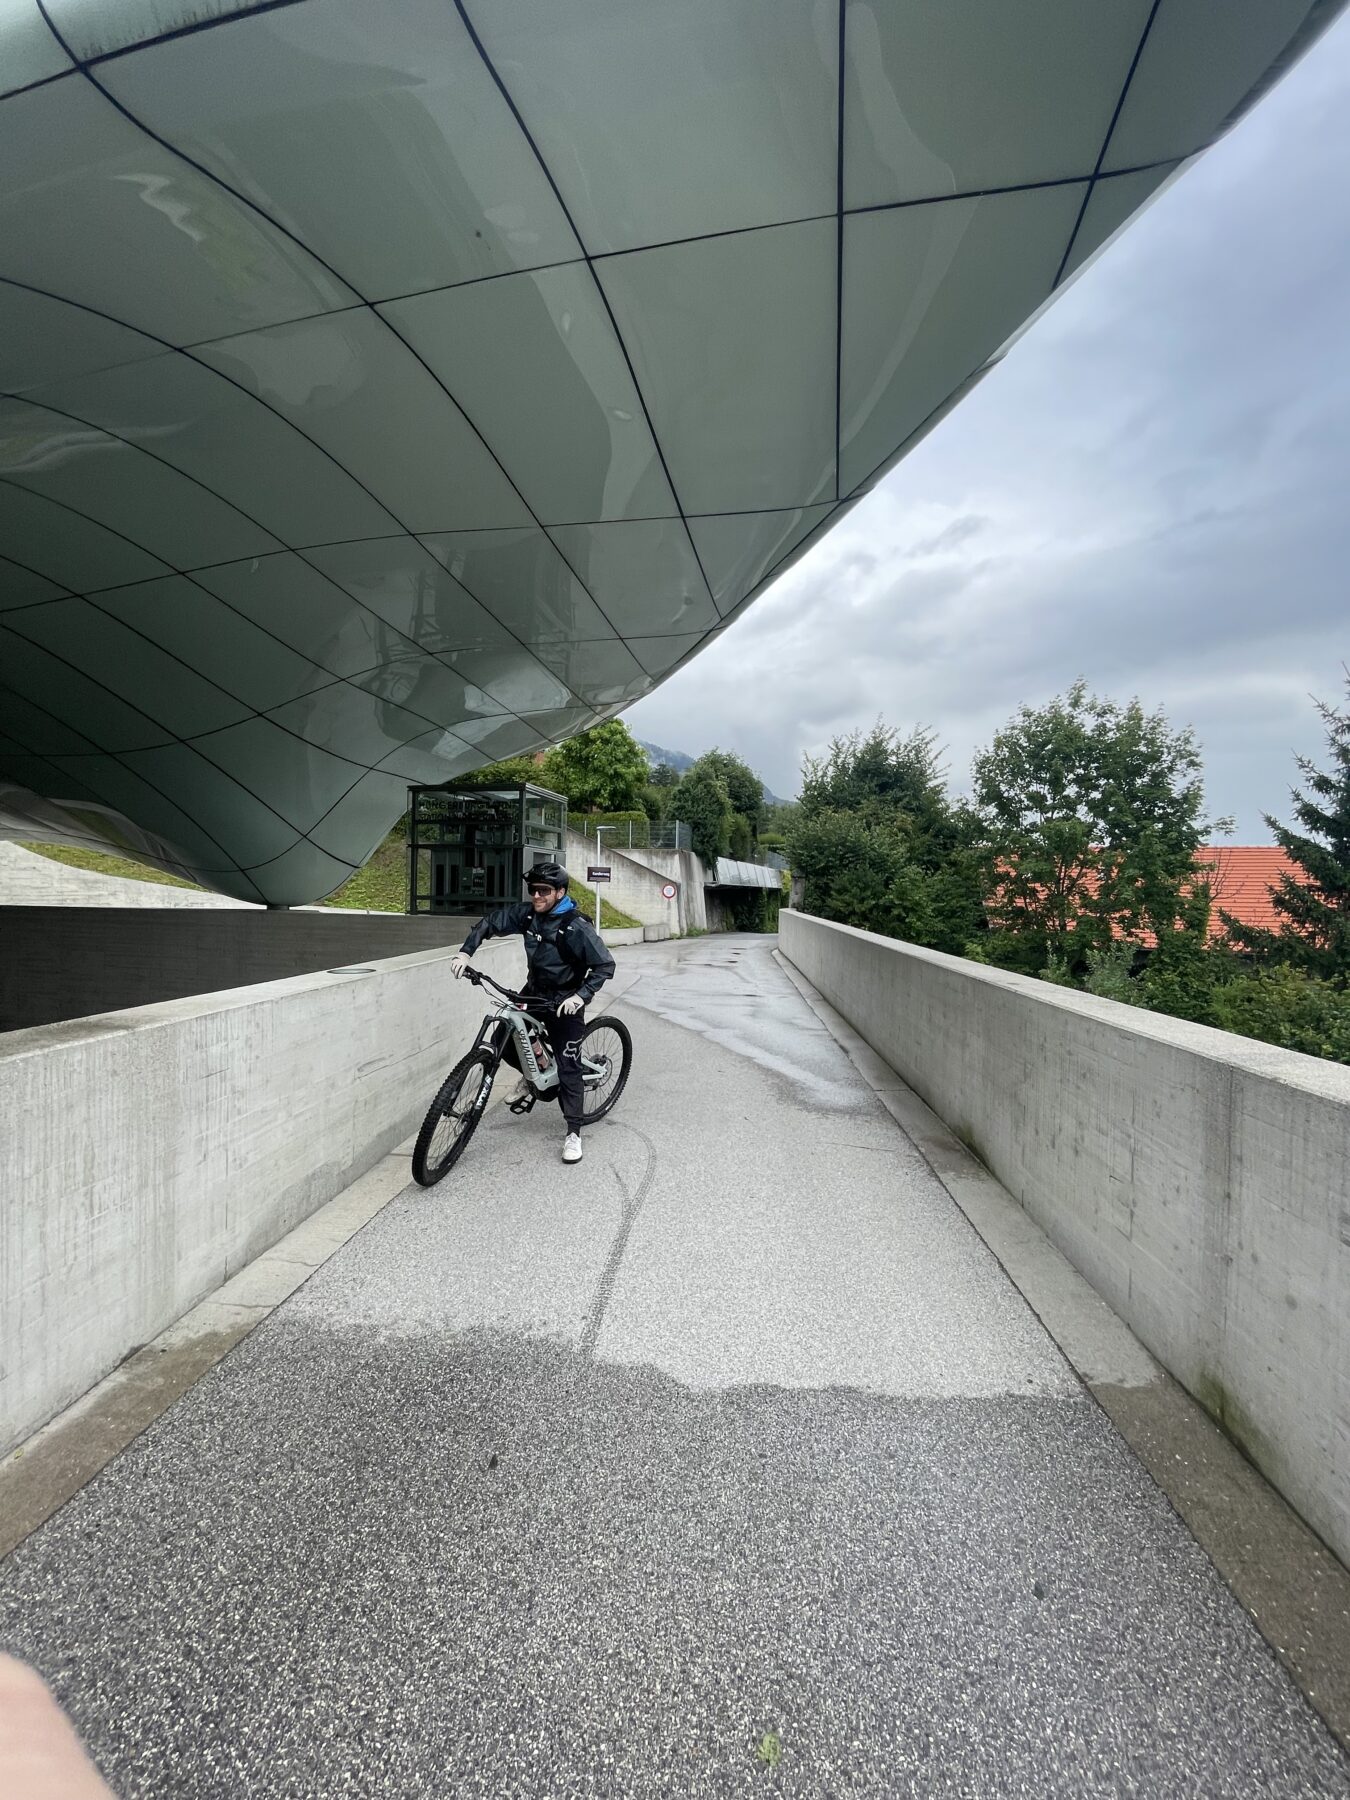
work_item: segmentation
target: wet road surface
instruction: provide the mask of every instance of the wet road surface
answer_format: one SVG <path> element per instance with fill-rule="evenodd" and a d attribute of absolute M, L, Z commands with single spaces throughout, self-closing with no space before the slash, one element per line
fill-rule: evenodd
<path fill-rule="evenodd" d="M 784 1795 L 1350 1795 L 1346 1764 L 1227 1590 L 947 1195 L 772 960 L 770 940 L 727 936 L 631 952 L 641 978 L 616 1005 L 636 1039 L 635 1073 L 615 1116 L 588 1134 L 585 1163 L 564 1169 L 557 1112 L 491 1116 L 448 1181 L 400 1197 L 0 1568 L 0 1644 L 31 1657 L 54 1684 L 120 1795 Z"/>

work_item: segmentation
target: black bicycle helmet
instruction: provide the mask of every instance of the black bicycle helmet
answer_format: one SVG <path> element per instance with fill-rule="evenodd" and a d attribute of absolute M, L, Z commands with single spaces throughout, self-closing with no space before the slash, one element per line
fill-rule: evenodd
<path fill-rule="evenodd" d="M 531 868 L 526 878 L 527 889 L 535 885 L 544 885 L 558 889 L 566 890 L 570 881 L 569 873 L 561 864 L 554 862 L 538 862 Z"/>

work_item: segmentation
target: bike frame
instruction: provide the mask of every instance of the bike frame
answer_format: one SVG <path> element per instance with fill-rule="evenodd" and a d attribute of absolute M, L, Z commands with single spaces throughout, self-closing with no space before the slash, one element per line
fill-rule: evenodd
<path fill-rule="evenodd" d="M 540 1067 L 531 1039 L 531 1027 L 547 1040 L 546 1023 L 538 1014 L 529 1010 L 531 1004 L 540 1005 L 540 998 L 511 992 L 483 972 L 471 969 L 464 972 L 475 985 L 491 985 L 502 997 L 483 1020 L 473 1046 L 487 1048 L 493 1056 L 493 1078 L 504 1056 L 508 1042 L 514 1039 L 521 1071 L 537 1096 L 552 1094 L 558 1087 L 559 1077 L 556 1057 L 546 1069 Z M 584 1084 L 593 1085 L 604 1078 L 608 1070 L 584 1055 L 581 1059 Z"/>
<path fill-rule="evenodd" d="M 546 1070 L 540 1067 L 531 1038 L 531 1026 L 546 1038 L 545 1022 L 522 1005 L 507 1000 L 498 1001 L 482 1023 L 474 1045 L 488 1048 L 494 1056 L 494 1069 L 501 1064 L 509 1041 L 514 1041 L 521 1071 L 537 1094 L 551 1093 L 559 1084 L 555 1059 Z"/>

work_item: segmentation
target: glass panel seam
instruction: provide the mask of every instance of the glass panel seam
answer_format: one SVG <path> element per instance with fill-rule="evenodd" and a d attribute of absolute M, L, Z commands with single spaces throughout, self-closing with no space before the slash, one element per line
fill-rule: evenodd
<path fill-rule="evenodd" d="M 456 409 L 480 444 L 497 468 L 535 524 L 541 530 L 545 529 L 541 521 L 530 506 L 511 475 L 510 471 L 503 465 L 472 418 L 459 403 L 445 382 L 437 375 L 391 322 L 378 311 L 378 307 L 351 282 L 341 275 L 337 269 L 309 245 L 274 218 L 265 209 L 248 199 L 220 177 L 199 163 L 184 151 L 163 138 L 134 114 L 106 88 L 101 85 L 90 68 L 85 68 L 80 71 L 93 87 L 128 123 L 162 148 L 168 154 L 180 160 L 197 171 L 203 178 L 230 195 L 237 203 L 267 222 L 270 227 L 286 237 L 308 256 L 329 273 L 338 284 L 357 297 L 358 302 L 372 312 L 384 329 L 389 331 L 417 361 L 429 379 L 433 381 Z M 504 100 L 520 124 L 519 115 L 495 72 L 484 58 L 484 64 L 501 93 Z M 539 158 L 541 169 L 550 183 L 561 207 L 562 203 L 552 179 L 551 173 Z M 578 246 L 584 249 L 576 233 L 574 225 L 564 206 L 563 214 Z M 69 46 L 52 25 L 53 33 L 69 55 Z M 464 22 L 473 42 L 477 45 L 477 39 L 468 20 L 464 17 Z M 286 421 L 303 436 L 309 436 L 291 421 Z M 585 589 L 585 584 L 574 569 L 572 573 Z M 463 18 L 463 9 L 458 0 L 456 0 L 457 9 Z M 664 465 L 664 458 L 658 441 L 656 447 Z M 302 0 L 282 0 L 288 4 L 299 4 Z M 525 133 L 537 159 L 539 153 Z M 522 649 L 528 651 L 528 646 L 517 637 Z M 639 388 L 638 397 L 645 410 L 645 404 Z M 386 505 L 383 509 L 393 517 L 397 517 Z M 620 338 L 620 346 L 626 357 L 627 351 Z M 339 309 L 345 311 L 357 310 L 356 306 Z M 500 621 L 502 628 L 510 632 L 510 628 Z M 492 617 L 491 608 L 484 608 Z M 36 0 L 40 7 L 44 0 Z M 603 300 L 603 289 L 599 290 Z M 50 27 L 51 22 L 49 17 L 47 21 Z M 654 432 L 652 441 L 656 442 Z M 589 596 L 594 602 L 594 595 Z M 47 16 L 44 7 L 44 18 Z M 516 636 L 512 631 L 509 635 Z M 139 329 L 134 326 L 129 329 Z M 314 315 L 320 317 L 326 315 Z M 607 619 L 607 623 L 613 623 Z M 678 507 L 678 497 L 676 503 Z"/>
<path fill-rule="evenodd" d="M 365 537 L 347 540 L 325 540 L 323 545 L 312 544 L 302 545 L 287 544 L 270 532 L 265 533 L 287 551 L 299 555 L 303 549 L 325 547 L 331 543 L 379 541 L 393 541 L 400 537 L 418 541 L 418 535 L 411 531 L 392 508 L 378 497 L 362 478 L 346 467 L 339 458 L 316 440 L 298 424 L 274 407 L 265 399 L 255 394 L 235 377 L 194 355 L 188 349 L 175 346 L 153 333 L 143 331 L 140 327 L 133 326 L 97 308 L 78 302 L 65 300 L 63 296 L 53 294 L 48 290 L 26 283 L 0 276 L 0 282 L 28 292 L 40 295 L 66 305 L 70 305 L 95 317 L 101 318 L 128 331 L 135 332 L 153 342 L 162 346 L 166 353 L 181 355 L 189 362 L 205 370 L 213 377 L 221 380 L 244 395 L 247 400 L 263 409 L 272 416 L 279 420 L 282 425 L 310 445 L 366 494 L 369 499 L 396 524 L 402 527 L 400 532 L 380 535 L 378 539 L 367 534 Z M 260 530 L 267 531 L 259 522 L 232 501 L 227 500 L 213 488 L 163 458 L 156 456 L 154 452 L 146 450 L 143 445 L 133 443 L 132 448 L 137 449 L 169 468 L 193 481 L 206 492 L 210 493 L 221 503 L 230 507 Z M 532 654 L 528 644 L 515 633 L 505 622 L 498 618 L 490 607 L 462 583 L 460 583 L 475 601 L 501 629 L 507 632 L 527 654 Z M 447 390 L 444 390 L 453 405 L 474 431 L 480 442 L 484 442 L 481 436 Z M 91 424 L 92 428 L 105 432 L 108 436 L 118 438 L 118 441 L 131 442 L 103 426 L 92 426 L 92 421 L 80 420 L 76 422 Z M 353 307 L 340 309 L 344 312 L 367 310 L 374 312 L 376 310 L 364 304 Z M 42 406 L 43 402 L 26 400 L 23 395 L 15 395 L 14 398 L 23 404 Z M 400 336 L 389 323 L 380 318 L 379 313 L 375 312 L 376 317 L 384 327 L 392 332 L 395 337 Z M 500 527 L 469 527 L 470 530 L 503 529 Z M 148 555 L 155 555 L 144 545 L 136 545 Z M 45 411 L 60 412 L 58 408 L 46 406 Z M 332 315 L 320 314 L 312 316 L 321 319 Z M 510 475 L 502 468 L 503 473 L 510 482 Z M 175 573 L 186 574 L 187 571 L 175 569 Z M 207 348 L 207 341 L 197 347 Z M 215 564 L 201 565 L 201 567 L 218 566 Z M 161 562 L 167 561 L 162 557 L 156 557 Z M 304 321 L 288 321 L 287 323 L 299 323 Z M 231 334 L 234 335 L 252 335 L 247 333 Z M 515 490 L 524 504 L 523 497 Z M 76 417 L 71 413 L 63 416 Z M 101 522 L 94 520 L 90 521 L 97 524 Z M 135 366 L 134 363 L 122 366 Z M 276 554 L 279 552 L 270 552 L 266 554 Z M 128 543 L 134 541 L 127 538 Z M 579 700 L 581 696 L 573 696 Z M 211 342 L 225 340 L 211 340 Z M 487 453 L 492 454 L 489 448 Z M 433 374 L 432 379 L 437 379 Z M 515 484 L 511 482 L 513 489 Z M 536 526 L 540 523 L 536 520 Z M 114 528 L 104 527 L 110 530 Z M 493 457 L 494 462 L 498 459 Z"/>
<path fill-rule="evenodd" d="M 61 417 L 69 418 L 73 422 L 84 424 L 90 428 L 101 432 L 106 436 L 118 442 L 126 444 L 130 448 L 158 463 L 175 473 L 190 481 L 204 492 L 209 494 L 222 505 L 229 508 L 269 537 L 278 547 L 277 551 L 266 552 L 265 555 L 288 553 L 295 555 L 312 567 L 316 567 L 303 553 L 303 548 L 315 549 L 323 546 L 312 545 L 300 547 L 285 544 L 283 540 L 279 539 L 255 518 L 241 507 L 226 498 L 197 477 L 182 469 L 143 445 L 126 438 L 119 433 L 64 409 L 40 402 L 23 400 L 21 396 L 15 396 L 23 404 L 28 404 Z M 522 639 L 483 602 L 463 583 L 458 583 L 464 590 L 501 629 L 509 635 L 526 655 L 533 656 L 533 652 L 528 644 Z M 352 542 L 381 541 L 398 541 L 402 538 L 412 542 L 418 541 L 414 533 L 406 530 L 400 534 L 390 534 L 387 538 L 346 540 Z M 164 557 L 142 545 L 138 545 L 146 554 L 153 555 L 171 569 L 173 573 L 182 575 L 187 579 L 187 572 L 175 567 Z M 307 442 L 313 443 L 306 433 L 294 426 L 282 417 L 282 422 L 298 432 L 296 433 Z M 381 503 L 376 501 L 389 516 L 397 523 L 402 523 L 397 518 L 397 516 Z M 426 651 L 413 640 L 409 639 L 407 641 L 413 644 L 420 654 L 435 654 Z M 27 492 L 40 491 L 24 488 L 24 483 L 8 482 L 9 485 L 21 488 Z M 225 565 L 215 563 L 199 566 L 203 567 L 228 566 L 228 561 L 240 559 L 228 559 Z M 270 412 L 274 410 L 265 402 L 259 401 L 258 403 Z M 327 580 L 332 580 L 322 570 L 316 568 L 316 572 L 323 576 Z M 573 694 L 574 699 L 583 704 L 587 704 L 581 696 Z M 342 465 L 337 463 L 336 459 L 330 456 L 329 460 L 333 461 L 341 470 Z M 569 693 L 574 693 L 564 681 L 563 685 Z M 0 476 L 0 481 L 8 481 L 8 477 Z M 43 494 L 41 498 L 48 499 L 53 497 Z M 101 521 L 91 519 L 92 523 L 99 524 Z M 79 510 L 72 507 L 67 508 L 73 512 Z M 209 365 L 199 364 L 198 366 L 209 368 Z M 58 500 L 55 504 L 68 504 Z M 427 721 L 434 725 L 438 723 L 435 721 Z M 247 395 L 247 389 L 240 389 Z M 322 446 L 314 446 L 322 451 Z M 129 542 L 135 542 L 129 538 L 125 540 Z M 188 358 L 195 363 L 197 359 Z M 219 372 L 212 370 L 210 372 L 214 374 Z M 364 488 L 364 483 L 357 483 Z M 390 629 L 398 630 L 397 626 Z M 224 377 L 228 382 L 230 377 Z M 232 383 L 232 385 L 238 386 L 240 384 Z M 356 482 L 357 477 L 351 477 Z M 116 535 L 122 536 L 124 534 L 118 533 Z M 345 593 L 346 589 L 339 589 Z M 400 636 L 407 636 L 400 632 Z M 254 398 L 250 394 L 248 398 Z M 371 495 L 372 500 L 376 497 Z M 581 583 L 584 589 L 585 584 Z M 611 623 L 607 618 L 606 622 Z M 330 454 L 325 451 L 325 455 Z M 369 493 L 368 489 L 364 490 Z M 543 529 L 541 525 L 539 529 Z"/>
<path fill-rule="evenodd" d="M 80 72 L 77 67 L 70 67 L 50 75 L 38 78 L 19 87 L 7 90 L 0 98 L 0 104 L 7 100 L 15 98 L 40 88 L 54 84 Z"/>
<path fill-rule="evenodd" d="M 735 603 L 723 620 L 723 625 L 728 623 L 751 603 L 776 576 L 779 570 L 802 549 L 808 541 L 823 534 L 829 526 L 835 515 L 847 503 L 847 499 L 833 504 L 826 516 L 801 539 L 782 554 L 748 593 Z"/>
<path fill-rule="evenodd" d="M 838 64 L 837 81 L 836 204 L 836 309 L 834 439 L 834 498 L 837 504 L 840 497 L 843 309 L 844 249 L 846 26 L 846 0 L 838 0 L 837 47 Z"/>
<path fill-rule="evenodd" d="M 1113 135 L 1162 0 L 1154 0 L 1142 31 L 1108 126 L 1090 178 L 1084 192 L 1075 223 L 1050 289 L 1052 294 L 1061 284 L 1099 176 Z"/>
<path fill-rule="evenodd" d="M 70 759 L 100 757 L 114 762 L 126 772 L 142 782 L 177 811 L 188 817 L 181 804 L 170 795 L 165 792 L 138 770 L 132 768 L 121 760 L 123 754 L 96 747 L 90 752 L 70 753 Z M 64 729 L 72 732 L 92 745 L 94 741 L 34 699 L 0 682 L 0 690 L 12 693 L 27 705 L 40 712 Z M 227 849 L 203 826 L 197 820 L 189 820 L 195 829 L 225 857 L 228 868 L 225 872 L 231 872 L 246 876 L 246 870 L 232 857 Z M 53 768 L 55 774 L 60 778 L 63 773 L 59 766 L 51 761 L 50 757 L 27 749 L 22 740 L 14 736 L 12 732 L 8 732 L 14 742 L 19 743 L 25 752 Z M 264 897 L 254 884 L 250 882 L 258 893 L 260 902 L 264 901 Z M 196 867 L 189 860 L 183 866 Z M 216 871 L 201 870 L 203 873 Z M 112 804 L 105 801 L 99 804 Z"/>
<path fill-rule="evenodd" d="M 438 652 L 428 650 L 343 587 L 299 550 L 284 548 L 261 556 L 200 565 L 191 570 L 177 568 L 135 540 L 83 512 L 69 503 L 29 488 L 0 474 L 0 485 L 28 495 L 36 497 L 92 524 L 163 564 L 164 573 L 143 577 L 134 581 L 112 584 L 81 592 L 68 589 L 40 570 L 29 570 L 63 588 L 63 597 L 89 600 L 91 593 L 110 593 L 123 591 L 176 577 L 186 580 L 195 588 L 290 653 L 302 656 L 314 666 L 333 675 L 334 680 L 351 683 L 352 678 L 330 669 L 308 653 L 299 651 L 246 612 L 237 607 L 194 578 L 196 574 L 203 574 L 215 569 L 232 567 L 239 561 L 260 562 L 287 555 L 293 556 L 329 587 L 342 596 L 343 600 L 368 616 L 403 641 L 417 658 L 427 658 L 445 667 Z M 23 606 L 6 610 L 18 613 L 27 610 L 30 605 L 52 604 L 49 600 L 27 603 Z M 362 539 L 344 540 L 340 542 L 400 541 L 400 534 L 395 534 L 388 539 L 368 540 Z M 425 721 L 430 727 L 440 730 L 446 729 L 442 722 L 429 718 Z M 578 704 L 587 704 L 563 682 L 563 686 Z M 412 708 L 403 707 L 415 717 L 424 717 Z M 495 623 L 501 624 L 488 610 Z M 531 657 L 533 652 L 522 646 Z M 315 549 L 325 546 L 310 546 Z"/>
<path fill-rule="evenodd" d="M 163 744 L 144 747 L 144 751 L 136 750 L 129 750 L 121 752 L 105 751 L 99 753 L 116 761 L 130 773 L 144 781 L 179 810 L 187 816 L 182 801 L 175 799 L 149 781 L 142 771 L 124 760 L 126 757 L 143 753 L 152 750 L 177 747 L 190 750 L 229 782 L 290 830 L 297 834 L 295 842 L 287 849 L 294 849 L 299 842 L 311 842 L 308 831 L 298 825 L 255 791 L 235 773 L 216 761 L 204 751 L 199 748 L 199 744 L 206 739 L 251 723 L 253 719 L 262 718 L 279 730 L 294 738 L 308 750 L 319 750 L 321 754 L 332 757 L 336 761 L 360 770 L 360 774 L 343 792 L 323 814 L 310 825 L 309 830 L 315 829 L 352 790 L 364 776 L 372 772 L 371 765 L 358 763 L 350 758 L 344 757 L 315 745 L 264 714 L 255 711 L 250 718 L 235 721 L 230 725 L 219 727 L 186 740 L 175 733 L 171 733 L 169 741 Z M 88 676 L 72 664 L 66 663 L 66 659 L 57 656 L 56 660 L 63 662 L 76 673 L 83 675 L 100 687 L 105 686 L 93 677 Z M 105 689 L 113 698 L 129 706 L 135 711 L 140 710 L 110 689 Z M 244 866 L 234 863 L 241 874 L 247 873 L 247 867 L 260 867 L 265 865 L 260 864 Z M 212 837 L 194 818 L 191 822 L 207 836 Z M 160 730 L 169 730 L 159 720 L 151 720 Z M 329 854 L 316 844 L 311 845 L 323 855 Z M 222 845 L 218 845 L 224 854 L 229 854 Z M 211 837 L 212 843 L 218 841 Z M 47 652 L 55 656 L 54 652 Z"/>
<path fill-rule="evenodd" d="M 290 829 L 296 831 L 300 838 L 308 838 L 308 831 L 289 818 L 252 789 L 236 774 L 217 762 L 198 746 L 207 739 L 219 736 L 261 719 L 293 739 L 309 750 L 318 750 L 320 754 L 360 771 L 356 779 L 332 805 L 337 805 L 365 775 L 373 772 L 373 765 L 362 763 L 353 758 L 314 744 L 278 721 L 268 713 L 260 712 L 256 709 L 250 709 L 249 716 L 186 738 L 174 731 L 161 720 L 147 713 L 103 682 L 46 645 L 28 638 L 21 632 L 16 634 L 37 649 L 106 693 L 116 702 L 144 718 L 157 730 L 166 734 L 166 741 L 161 744 L 144 746 L 137 750 L 125 750 L 119 753 L 108 750 L 100 750 L 98 754 L 110 756 L 120 761 L 125 756 L 138 754 L 142 751 L 176 747 L 190 749 L 207 763 Z M 125 621 L 117 620 L 115 615 L 107 613 L 92 600 L 85 598 L 84 602 L 141 638 L 182 666 L 199 679 L 206 680 L 213 686 L 240 705 L 247 705 L 247 703 L 228 693 L 218 685 L 194 670 L 173 653 L 164 649 L 145 634 L 134 627 L 125 625 Z M 331 805 L 308 829 L 313 830 L 334 809 Z M 385 755 L 397 754 L 399 748 L 405 748 L 409 738 L 403 746 L 397 746 Z M 131 773 L 139 775 L 140 771 L 129 765 L 124 764 Z M 426 721 L 436 729 L 445 730 L 435 721 Z M 184 810 L 181 801 L 171 801 L 180 811 Z M 366 690 L 358 690 L 368 699 L 373 698 Z M 421 718 L 422 715 L 409 713 L 411 717 Z M 171 795 L 163 794 L 164 799 L 172 799 Z M 336 682 L 328 685 L 340 685 Z M 315 844 L 315 849 L 322 849 Z M 20 694 L 20 698 L 28 698 Z M 77 735 L 85 736 L 84 732 Z"/>
<path fill-rule="evenodd" d="M 229 611 L 263 636 L 270 639 L 293 655 L 300 655 L 313 666 L 333 676 L 333 683 L 323 684 L 324 688 L 331 685 L 344 684 L 355 688 L 369 699 L 369 690 L 361 688 L 353 676 L 342 675 L 336 671 L 329 669 L 307 653 L 298 651 L 275 633 L 260 623 L 249 614 L 234 606 L 229 602 L 199 582 L 195 581 L 191 572 L 178 569 L 166 563 L 167 574 L 159 576 L 150 576 L 141 581 L 119 584 L 115 587 L 94 589 L 92 593 L 115 592 L 124 592 L 129 588 L 148 585 L 154 582 L 176 577 L 187 581 L 195 588 L 209 599 Z M 80 594 L 67 590 L 64 595 L 42 601 L 29 603 L 24 606 L 6 610 L 15 613 L 25 612 L 38 605 L 59 603 L 60 598 L 75 598 L 83 600 L 105 616 L 117 622 L 152 644 L 164 654 L 171 656 L 174 660 L 180 662 L 183 667 L 215 687 L 222 693 L 239 704 L 248 707 L 251 714 L 256 717 L 266 717 L 266 714 L 253 707 L 239 695 L 233 693 L 216 682 L 165 648 L 147 635 L 98 604 L 96 600 L 92 599 L 89 592 Z M 441 657 L 435 652 L 430 651 L 385 619 L 351 594 L 323 570 L 296 551 L 283 549 L 268 554 L 272 556 L 281 555 L 294 555 L 328 585 L 332 587 L 353 605 L 365 612 L 387 629 L 393 632 L 406 643 L 413 654 L 419 659 L 425 659 L 435 663 L 444 668 L 451 667 L 441 661 Z M 423 721 L 429 728 L 447 733 L 451 728 L 447 726 L 443 720 L 437 720 L 421 713 L 411 706 L 401 706 L 400 710 L 407 712 L 410 716 Z M 582 705 L 589 704 L 581 696 L 577 695 L 565 681 L 552 670 L 546 670 L 542 664 L 540 666 L 544 673 L 557 680 L 577 704 Z M 51 502 L 80 517 L 88 517 L 66 502 L 60 501 Z M 6 477 L 0 476 L 0 484 L 17 488 L 25 493 L 34 491 L 24 488 L 21 484 L 10 481 Z M 524 723 L 524 717 L 505 707 L 501 716 L 516 719 L 519 723 Z M 148 555 L 154 554 L 134 540 L 125 537 L 120 533 L 114 533 L 128 543 L 143 550 Z M 167 731 L 167 727 L 151 715 L 142 713 L 152 723 L 158 728 Z M 210 568 L 231 567 L 231 563 L 202 565 L 201 573 Z M 194 740 L 182 740 L 174 734 L 170 733 L 171 740 L 183 744 Z M 527 655 L 531 656 L 535 661 L 534 653 L 525 646 L 521 645 Z M 266 560 L 265 558 L 248 558 L 243 561 Z M 387 667 L 389 664 L 379 664 L 374 667 Z M 100 521 L 89 519 L 91 523 L 98 524 Z M 371 673 L 370 669 L 356 673 Z M 234 723 L 247 723 L 247 720 L 241 720 Z M 35 574 L 41 574 L 41 571 L 31 570 Z M 0 620 L 3 620 L 4 614 L 0 612 Z M 138 711 L 142 710 L 133 706 L 133 710 Z M 279 726 L 283 731 L 288 729 L 283 726 Z M 112 752 L 97 752 L 108 755 Z M 43 495 L 42 498 L 48 499 L 51 497 Z M 299 737 L 297 733 L 287 733 Z M 495 623 L 495 615 L 488 614 L 493 617 Z M 316 692 L 323 689 L 310 690 Z M 222 727 L 221 729 L 229 729 L 229 727 Z M 42 649 L 46 646 L 37 646 Z M 121 697 L 113 695 L 116 699 Z M 20 632 L 20 636 L 25 635 Z M 309 740 L 300 740 L 305 742 Z"/>
<path fill-rule="evenodd" d="M 36 0 L 39 10 L 77 70 L 82 72 L 106 62 L 113 61 L 162 44 L 215 29 L 258 14 L 285 9 L 307 3 L 307 0 L 249 0 L 226 13 L 167 29 L 130 44 L 82 58 L 78 56 L 51 20 L 44 0 Z"/>
<path fill-rule="evenodd" d="M 486 50 L 470 17 L 464 0 L 453 0 L 457 11 L 484 66 L 508 107 L 548 183 L 575 239 L 582 250 L 586 265 L 625 363 L 654 446 L 670 493 L 674 499 L 689 546 L 715 613 L 716 607 L 709 582 L 687 521 L 686 515 L 629 350 L 591 256 L 549 165 L 505 82 Z"/>

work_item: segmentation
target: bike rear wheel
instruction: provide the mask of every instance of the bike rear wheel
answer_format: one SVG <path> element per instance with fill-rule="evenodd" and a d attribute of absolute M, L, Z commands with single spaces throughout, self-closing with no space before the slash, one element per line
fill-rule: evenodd
<path fill-rule="evenodd" d="M 586 1124 L 594 1123 L 607 1114 L 620 1097 L 630 1073 L 632 1056 L 631 1036 L 625 1024 L 616 1017 L 605 1015 L 591 1021 L 580 1041 L 579 1051 L 583 1064 L 583 1119 Z M 597 1066 L 594 1070 L 585 1066 L 589 1063 Z"/>
<path fill-rule="evenodd" d="M 468 1055 L 451 1071 L 434 1098 L 420 1128 L 412 1156 L 412 1175 L 420 1186 L 429 1187 L 440 1181 L 459 1159 L 486 1109 L 497 1065 L 491 1054 L 479 1048 Z"/>

